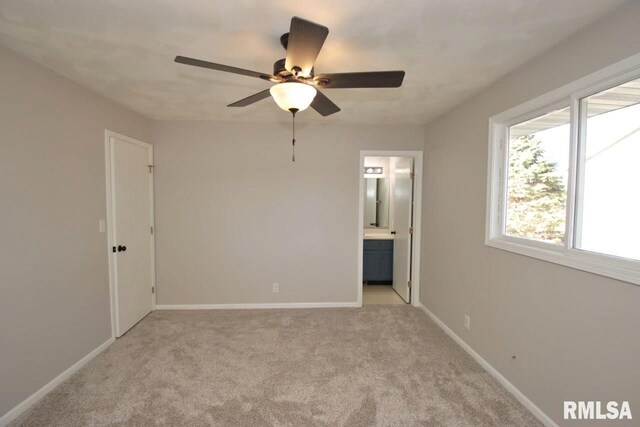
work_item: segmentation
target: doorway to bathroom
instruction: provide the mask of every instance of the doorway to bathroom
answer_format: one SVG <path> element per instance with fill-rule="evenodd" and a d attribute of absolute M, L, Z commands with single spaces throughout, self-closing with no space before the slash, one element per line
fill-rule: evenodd
<path fill-rule="evenodd" d="M 406 304 L 419 305 L 419 271 L 420 249 L 419 228 L 421 213 L 421 197 L 422 152 L 414 151 L 362 151 L 360 157 L 359 227 L 358 254 L 358 303 L 363 304 Z"/>

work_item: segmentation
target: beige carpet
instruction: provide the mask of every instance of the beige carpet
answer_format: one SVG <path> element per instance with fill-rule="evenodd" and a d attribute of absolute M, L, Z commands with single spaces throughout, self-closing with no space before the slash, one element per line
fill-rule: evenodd
<path fill-rule="evenodd" d="M 143 426 L 158 425 L 181 426 L 266 426 L 271 425 L 294 426 L 416 426 L 539 426 L 535 418 L 431 321 L 424 313 L 411 306 L 367 306 L 361 309 L 155 311 L 82 369 L 15 421 L 14 425 L 29 426 Z"/>

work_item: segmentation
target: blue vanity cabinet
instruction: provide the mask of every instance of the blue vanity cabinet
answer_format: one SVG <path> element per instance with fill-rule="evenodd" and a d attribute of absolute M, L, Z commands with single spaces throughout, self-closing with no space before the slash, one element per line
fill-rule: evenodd
<path fill-rule="evenodd" d="M 391 244 L 389 249 L 384 249 L 380 251 L 380 269 L 379 273 L 380 275 L 378 280 L 384 282 L 393 282 L 393 241 L 389 240 Z"/>
<path fill-rule="evenodd" d="M 366 282 L 377 280 L 379 273 L 379 254 L 377 250 L 366 249 L 367 243 L 372 241 L 365 241 L 365 248 L 363 254 L 363 281 Z"/>
<path fill-rule="evenodd" d="M 363 240 L 363 281 L 371 283 L 391 283 L 393 279 L 393 240 Z"/>

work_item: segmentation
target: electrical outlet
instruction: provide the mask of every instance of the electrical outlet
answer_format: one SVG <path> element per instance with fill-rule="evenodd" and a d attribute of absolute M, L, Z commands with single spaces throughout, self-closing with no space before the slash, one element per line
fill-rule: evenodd
<path fill-rule="evenodd" d="M 100 219 L 99 222 L 99 232 L 102 233 L 106 232 L 106 224 L 104 219 Z"/>
<path fill-rule="evenodd" d="M 279 283 L 273 283 L 273 293 L 278 293 L 279 291 Z"/>
<path fill-rule="evenodd" d="M 470 330 L 470 326 L 471 322 L 470 316 L 469 316 L 465 314 L 464 321 L 464 327 L 468 330 Z"/>

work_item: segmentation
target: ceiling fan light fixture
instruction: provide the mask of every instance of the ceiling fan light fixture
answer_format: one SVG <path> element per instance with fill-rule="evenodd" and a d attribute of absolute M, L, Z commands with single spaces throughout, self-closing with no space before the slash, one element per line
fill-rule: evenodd
<path fill-rule="evenodd" d="M 175 56 L 175 62 L 187 65 L 257 78 L 278 84 L 228 105 L 228 107 L 244 107 L 265 99 L 271 95 L 280 108 L 291 113 L 293 134 L 292 143 L 294 150 L 292 160 L 295 161 L 295 121 L 296 113 L 311 107 L 324 117 L 341 111 L 339 107 L 315 87 L 326 89 L 339 88 L 388 88 L 401 86 L 405 73 L 404 71 L 385 71 L 338 73 L 324 74 L 316 76 L 313 71 L 319 53 L 329 32 L 328 27 L 297 17 L 292 17 L 289 32 L 281 36 L 280 40 L 287 53 L 285 58 L 275 62 L 273 75 L 221 64 L 180 56 Z M 374 173 L 381 174 L 383 169 L 379 168 Z"/>
<path fill-rule="evenodd" d="M 309 107 L 317 93 L 316 88 L 307 84 L 298 82 L 285 82 L 274 85 L 270 89 L 270 94 L 280 108 L 286 111 L 290 111 L 293 109 L 298 111 L 302 111 Z"/>

